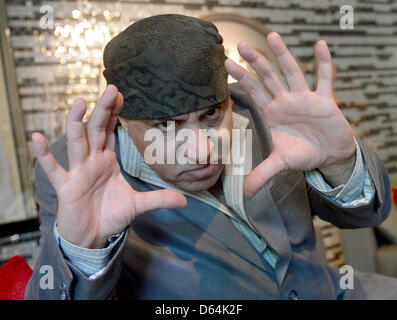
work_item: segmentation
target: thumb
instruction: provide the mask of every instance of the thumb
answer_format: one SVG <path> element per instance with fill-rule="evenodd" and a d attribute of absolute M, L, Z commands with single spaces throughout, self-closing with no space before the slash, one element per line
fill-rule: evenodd
<path fill-rule="evenodd" d="M 285 169 L 286 167 L 284 163 L 280 157 L 276 153 L 272 152 L 269 156 L 252 171 L 248 175 L 245 180 L 244 185 L 244 193 L 247 197 L 251 198 L 274 176 Z"/>
<path fill-rule="evenodd" d="M 180 192 L 175 190 L 169 189 L 165 189 L 163 190 L 159 190 L 147 192 L 139 192 L 135 193 L 134 199 L 135 203 L 136 215 L 139 215 L 145 212 L 157 209 L 162 209 L 185 208 L 187 205 L 187 201 L 184 195 Z"/>
<path fill-rule="evenodd" d="M 65 183 L 67 173 L 57 162 L 53 155 L 51 153 L 49 149 L 47 139 L 40 133 L 36 132 L 32 134 L 32 139 L 34 147 L 36 151 L 37 159 L 39 163 L 55 190 L 57 190 Z"/>

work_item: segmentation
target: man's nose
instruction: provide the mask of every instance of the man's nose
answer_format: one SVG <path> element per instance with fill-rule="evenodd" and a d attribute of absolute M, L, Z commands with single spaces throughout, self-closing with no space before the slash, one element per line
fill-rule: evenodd
<path fill-rule="evenodd" d="M 188 159 L 193 161 L 198 164 L 209 164 L 210 160 L 211 148 L 211 140 L 209 136 L 202 130 L 198 126 L 193 133 L 194 139 L 191 140 L 192 143 L 189 143 L 188 147 L 185 151 L 185 155 Z"/>

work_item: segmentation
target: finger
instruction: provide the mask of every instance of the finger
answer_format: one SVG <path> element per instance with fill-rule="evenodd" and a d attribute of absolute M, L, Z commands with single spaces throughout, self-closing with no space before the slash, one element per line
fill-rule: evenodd
<path fill-rule="evenodd" d="M 240 66 L 231 59 L 227 59 L 225 62 L 225 66 L 228 72 L 241 86 L 249 95 L 256 105 L 261 106 L 268 103 L 272 100 L 272 96 L 268 93 L 261 83 L 251 77 L 251 75 L 244 68 Z"/>
<path fill-rule="evenodd" d="M 47 141 L 45 137 L 41 134 L 36 132 L 32 134 L 32 140 L 36 151 L 37 159 L 40 165 L 48 177 L 48 178 L 55 190 L 57 190 L 63 185 L 66 178 L 67 173 L 57 162 L 49 150 Z"/>
<path fill-rule="evenodd" d="M 90 152 L 101 151 L 106 141 L 106 131 L 109 120 L 113 107 L 118 95 L 117 96 L 118 90 L 114 85 L 109 85 L 104 92 L 93 111 L 91 118 L 88 123 L 87 128 L 88 135 L 89 147 Z"/>
<path fill-rule="evenodd" d="M 266 87 L 274 98 L 275 97 L 282 95 L 285 91 L 279 77 L 268 61 L 258 52 L 247 43 L 242 41 L 238 46 L 238 50 L 240 54 L 252 67 L 263 81 Z"/>
<path fill-rule="evenodd" d="M 136 192 L 134 199 L 135 203 L 135 207 L 137 215 L 141 214 L 145 212 L 157 209 L 162 209 L 185 208 L 187 205 L 187 201 L 185 197 L 178 191 L 170 189 L 166 189 L 162 190 L 159 190 L 147 192 Z"/>
<path fill-rule="evenodd" d="M 280 35 L 276 32 L 272 32 L 268 35 L 267 40 L 270 48 L 275 55 L 284 74 L 286 78 L 288 86 L 289 86 L 291 91 L 308 91 L 309 89 L 303 74 L 296 61 L 284 43 Z"/>
<path fill-rule="evenodd" d="M 88 155 L 88 144 L 87 140 L 84 126 L 82 120 L 87 110 L 86 103 L 83 99 L 79 98 L 73 104 L 67 118 L 66 128 L 67 144 L 67 150 L 70 170 L 83 163 Z"/>
<path fill-rule="evenodd" d="M 244 184 L 244 194 L 248 197 L 253 197 L 271 178 L 280 172 L 286 169 L 284 164 L 282 160 L 278 158 L 278 156 L 273 152 L 246 177 Z"/>
<path fill-rule="evenodd" d="M 123 100 L 123 95 L 119 92 L 118 92 L 116 100 L 114 104 L 114 109 L 113 107 L 111 115 L 107 128 L 107 134 L 106 138 L 105 149 L 112 150 L 114 150 L 115 146 L 115 135 L 114 131 L 116 127 L 118 121 L 118 117 L 123 107 L 124 99 Z"/>
<path fill-rule="evenodd" d="M 332 59 L 327 45 L 324 40 L 319 40 L 316 46 L 316 56 L 318 64 L 317 87 L 317 92 L 325 96 L 329 97 L 333 97 L 332 78 Z"/>

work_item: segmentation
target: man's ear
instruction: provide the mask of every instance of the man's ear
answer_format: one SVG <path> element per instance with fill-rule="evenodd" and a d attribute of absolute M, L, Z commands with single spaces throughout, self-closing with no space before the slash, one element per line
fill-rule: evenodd
<path fill-rule="evenodd" d="M 124 129 L 124 130 L 128 132 L 128 127 L 127 122 L 122 118 L 120 117 L 118 118 L 121 124 Z"/>

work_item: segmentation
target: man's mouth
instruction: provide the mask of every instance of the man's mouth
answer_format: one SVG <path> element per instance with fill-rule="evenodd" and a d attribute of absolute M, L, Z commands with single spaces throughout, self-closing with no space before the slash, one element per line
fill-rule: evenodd
<path fill-rule="evenodd" d="M 218 165 L 219 164 L 208 164 L 201 167 L 186 171 L 183 173 L 190 176 L 197 180 L 202 180 L 207 178 L 211 176 L 215 170 Z"/>

